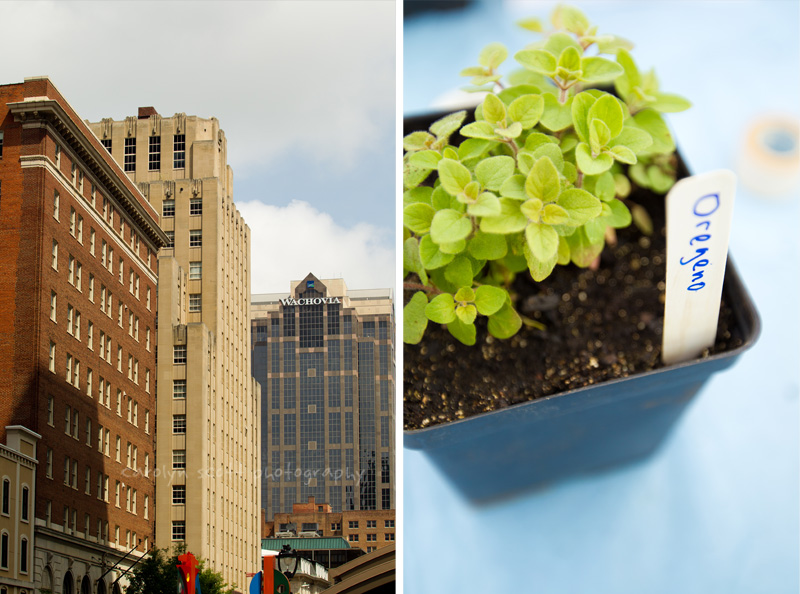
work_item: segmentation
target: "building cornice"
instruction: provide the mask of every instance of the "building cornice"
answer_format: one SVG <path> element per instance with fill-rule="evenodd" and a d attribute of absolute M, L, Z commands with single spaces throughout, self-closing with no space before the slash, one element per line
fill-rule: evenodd
<path fill-rule="evenodd" d="M 88 127 L 84 130 L 69 115 L 62 105 L 57 100 L 46 97 L 38 97 L 7 104 L 16 121 L 25 124 L 36 123 L 49 124 L 69 143 L 70 147 L 85 163 L 92 173 L 96 177 L 106 186 L 118 203 L 130 218 L 137 223 L 157 250 L 167 244 L 167 238 L 157 222 L 157 213 L 147 202 L 141 193 L 108 154 L 104 155 L 101 151 L 107 153 Z"/>

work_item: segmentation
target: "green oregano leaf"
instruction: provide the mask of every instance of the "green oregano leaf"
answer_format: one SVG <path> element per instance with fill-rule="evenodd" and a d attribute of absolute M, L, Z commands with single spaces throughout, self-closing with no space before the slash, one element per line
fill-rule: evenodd
<path fill-rule="evenodd" d="M 501 308 L 494 314 L 489 317 L 488 328 L 491 335 L 499 339 L 507 339 L 516 334 L 522 326 L 522 320 L 512 306 L 508 298 Z"/>
<path fill-rule="evenodd" d="M 476 342 L 476 329 L 474 324 L 467 324 L 458 319 L 456 319 L 447 325 L 448 331 L 457 339 L 464 344 L 470 346 L 474 345 Z"/>
<path fill-rule="evenodd" d="M 497 260 L 503 258 L 507 253 L 507 243 L 504 236 L 498 234 L 484 233 L 479 230 L 469 242 L 467 248 L 468 252 L 475 258 L 482 260 Z"/>
<path fill-rule="evenodd" d="M 417 344 L 421 341 L 428 323 L 428 319 L 425 314 L 426 307 L 428 303 L 426 294 L 421 291 L 417 291 L 412 297 L 403 310 L 403 339 L 405 343 L 412 344 Z"/>
<path fill-rule="evenodd" d="M 454 255 L 446 254 L 440 250 L 439 246 L 431 239 L 430 235 L 424 235 L 420 240 L 419 248 L 420 256 L 424 266 L 429 270 L 434 270 L 444 266 L 454 259 Z"/>
<path fill-rule="evenodd" d="M 503 289 L 489 285 L 481 285 L 475 291 L 475 304 L 478 312 L 482 315 L 491 316 L 499 311 L 509 298 L 507 292 Z"/>
<path fill-rule="evenodd" d="M 475 175 L 484 188 L 495 191 L 499 191 L 505 181 L 514 174 L 515 167 L 514 158 L 506 156 L 496 156 L 487 158 L 481 161 L 475 168 Z"/>
<path fill-rule="evenodd" d="M 425 308 L 425 314 L 428 319 L 436 323 L 444 324 L 448 324 L 456 319 L 455 308 L 455 303 L 452 295 L 448 293 L 444 293 L 436 296 L 429 302 Z"/>
<path fill-rule="evenodd" d="M 555 72 L 557 64 L 556 57 L 548 51 L 541 49 L 534 49 L 532 50 L 523 50 L 516 53 L 514 57 L 522 66 L 534 72 L 547 76 L 552 76 Z"/>
<path fill-rule="evenodd" d="M 404 225 L 413 232 L 418 235 L 426 234 L 430 229 L 431 222 L 436 212 L 429 204 L 418 202 L 406 206 L 403 210 L 403 217 Z"/>
<path fill-rule="evenodd" d="M 466 167 L 459 162 L 451 159 L 441 159 L 438 164 L 439 178 L 442 186 L 450 195 L 455 196 L 464 191 L 464 189 L 472 180 L 470 172 Z"/>

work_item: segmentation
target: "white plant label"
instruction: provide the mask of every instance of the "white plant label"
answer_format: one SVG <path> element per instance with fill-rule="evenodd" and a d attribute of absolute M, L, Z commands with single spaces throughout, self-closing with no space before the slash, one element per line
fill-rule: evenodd
<path fill-rule="evenodd" d="M 696 358 L 704 349 L 713 346 L 716 336 L 735 195 L 736 177 L 731 170 L 718 170 L 682 179 L 675 184 L 666 197 L 666 230 L 667 234 L 666 297 L 662 351 L 662 361 L 668 365 Z"/>

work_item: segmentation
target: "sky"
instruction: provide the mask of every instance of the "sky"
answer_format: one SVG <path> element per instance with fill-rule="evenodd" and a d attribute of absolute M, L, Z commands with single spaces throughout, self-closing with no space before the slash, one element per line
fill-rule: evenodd
<path fill-rule="evenodd" d="M 0 2 L 0 21 L 13 24 L 0 37 L 0 84 L 20 82 L 26 77 L 48 75 L 82 118 L 92 121 L 136 115 L 139 106 L 153 106 L 165 118 L 179 112 L 218 119 L 228 141 L 228 163 L 234 171 L 234 200 L 252 230 L 252 293 L 289 292 L 289 281 L 302 279 L 311 271 L 319 278 L 343 278 L 351 289 L 395 287 L 395 5 L 392 0 L 350 1 L 273 0 L 258 2 Z"/>

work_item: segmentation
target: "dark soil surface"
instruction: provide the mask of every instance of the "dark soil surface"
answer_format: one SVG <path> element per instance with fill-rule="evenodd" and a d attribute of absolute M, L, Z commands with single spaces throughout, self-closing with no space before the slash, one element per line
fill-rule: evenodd
<path fill-rule="evenodd" d="M 479 316 L 477 345 L 468 347 L 455 340 L 445 327 L 430 323 L 422 342 L 416 346 L 404 345 L 404 424 L 406 429 L 424 428 L 580 387 L 661 367 L 660 359 L 664 309 L 665 241 L 663 226 L 663 197 L 641 192 L 630 197 L 633 201 L 643 205 L 653 217 L 654 228 L 662 230 L 646 238 L 634 226 L 618 231 L 618 245 L 604 249 L 598 270 L 582 269 L 573 266 L 559 267 L 543 283 L 536 283 L 526 274 L 519 274 L 512 288 L 521 314 L 545 325 L 545 331 L 526 326 L 513 338 L 501 341 L 490 336 L 486 330 L 485 317 Z M 742 344 L 741 333 L 736 330 L 734 317 L 723 296 L 716 345 L 702 356 L 735 348 Z"/>

